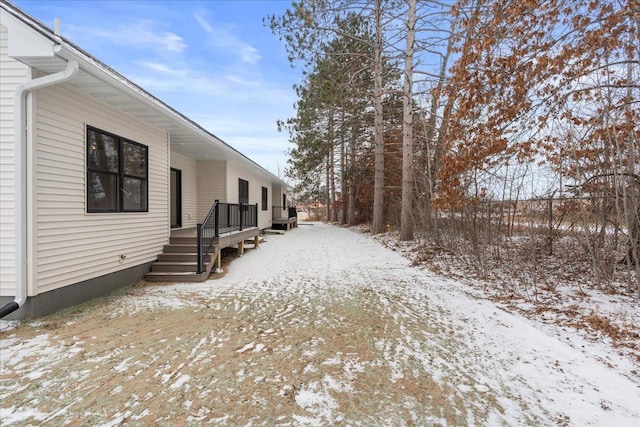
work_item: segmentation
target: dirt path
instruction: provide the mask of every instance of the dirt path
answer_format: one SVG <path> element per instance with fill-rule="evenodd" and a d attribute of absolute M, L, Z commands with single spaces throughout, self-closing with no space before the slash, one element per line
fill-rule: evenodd
<path fill-rule="evenodd" d="M 638 384 L 555 338 L 541 333 L 524 320 L 496 309 L 489 302 L 470 299 L 452 283 L 410 267 L 406 260 L 368 238 L 348 230 L 318 224 L 302 226 L 284 236 L 270 236 L 260 248 L 233 262 L 225 277 L 197 285 L 141 285 L 46 318 L 28 322 L 0 333 L 0 424 L 5 425 L 363 425 L 469 426 L 473 425 L 629 425 L 640 412 L 632 402 L 640 401 Z M 615 396 L 628 393 L 622 402 Z"/>

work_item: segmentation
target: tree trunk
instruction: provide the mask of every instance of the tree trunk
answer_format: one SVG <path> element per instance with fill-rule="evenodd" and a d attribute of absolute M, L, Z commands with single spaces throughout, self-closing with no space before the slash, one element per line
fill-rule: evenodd
<path fill-rule="evenodd" d="M 382 43 L 382 15 L 381 0 L 375 0 L 375 24 L 376 32 L 373 53 L 374 51 L 374 129 L 375 146 L 374 155 L 374 189 L 373 208 L 372 233 L 377 234 L 384 232 L 385 228 L 384 223 L 384 146 L 383 123 L 383 84 Z"/>
<path fill-rule="evenodd" d="M 341 176 L 340 174 L 341 184 L 341 207 L 340 224 L 342 225 L 346 224 L 347 218 L 347 212 L 346 193 L 347 189 L 346 176 L 347 165 L 346 154 L 346 150 L 345 135 L 344 131 L 340 131 L 340 168 Z M 342 113 L 341 122 L 345 123 L 344 122 L 344 113 Z"/>
<path fill-rule="evenodd" d="M 326 213 L 326 221 L 329 222 L 331 213 L 330 192 L 330 162 L 329 153 L 327 153 L 325 163 L 325 199 L 326 207 L 325 205 Z"/>
<path fill-rule="evenodd" d="M 331 215 L 330 222 L 337 222 L 337 211 L 335 206 L 336 200 L 336 192 L 335 179 L 336 181 L 335 172 L 335 152 L 332 146 L 329 154 L 330 158 L 330 197 L 331 211 Z"/>
<path fill-rule="evenodd" d="M 434 139 L 437 124 L 438 110 L 445 82 L 449 58 L 453 47 L 453 33 L 448 40 L 447 49 L 441 63 L 438 79 L 438 83 L 432 93 L 429 122 L 428 123 L 426 138 L 427 150 L 427 167 L 426 186 L 427 194 L 424 201 L 425 205 L 425 211 L 424 216 L 430 227 L 433 222 L 433 216 L 431 202 L 434 196 L 436 178 L 440 164 L 440 156 L 442 155 L 444 138 L 440 137 L 441 133 L 446 132 L 446 118 L 443 117 L 437 142 Z M 447 104 L 446 111 L 451 111 L 453 105 L 452 101 L 453 97 L 452 96 Z M 431 145 L 434 144 L 433 149 Z"/>
<path fill-rule="evenodd" d="M 401 216 L 400 241 L 408 241 L 413 240 L 413 190 L 414 186 L 413 171 L 413 160 L 414 156 L 413 147 L 413 68 L 415 36 L 416 10 L 416 0 L 408 0 L 407 34 L 406 38 L 407 42 L 405 56 L 404 85 L 403 102 L 403 124 L 402 128 L 403 136 L 402 196 L 401 205 Z"/>
<path fill-rule="evenodd" d="M 348 207 L 348 225 L 355 225 L 356 221 L 356 190 L 355 186 L 356 168 L 356 129 L 353 125 L 349 147 L 349 171 L 348 186 L 349 190 L 348 192 L 349 196 Z"/>
<path fill-rule="evenodd" d="M 330 185 L 329 189 L 331 210 L 331 217 L 327 218 L 331 222 L 337 222 L 337 212 L 335 207 L 336 199 L 336 187 L 335 183 L 336 179 L 335 172 L 335 148 L 334 144 L 335 136 L 335 124 L 334 111 L 335 110 L 331 109 L 329 119 L 329 134 L 330 140 L 329 153 L 330 175 Z"/>

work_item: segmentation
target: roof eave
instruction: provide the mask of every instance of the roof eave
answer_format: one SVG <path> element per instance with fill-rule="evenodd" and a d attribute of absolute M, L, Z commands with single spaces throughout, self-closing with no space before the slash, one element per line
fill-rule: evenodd
<path fill-rule="evenodd" d="M 277 183 L 288 187 L 287 183 L 186 116 L 182 114 L 94 57 L 64 38 L 60 36 L 10 3 L 2 3 L 3 24 L 9 28 L 8 22 L 13 30 L 20 32 L 14 38 L 29 40 L 25 43 L 21 43 L 11 52 L 11 56 L 35 68 L 31 59 L 36 58 L 59 58 L 65 61 L 74 60 L 78 62 L 82 70 L 116 90 L 121 92 L 150 109 L 173 124 L 185 130 L 205 142 L 211 145 L 212 150 L 222 150 L 228 158 L 234 159 L 241 164 L 255 168 L 257 173 L 273 183 Z M 19 25 L 15 25 L 17 20 L 29 27 L 24 29 Z"/>

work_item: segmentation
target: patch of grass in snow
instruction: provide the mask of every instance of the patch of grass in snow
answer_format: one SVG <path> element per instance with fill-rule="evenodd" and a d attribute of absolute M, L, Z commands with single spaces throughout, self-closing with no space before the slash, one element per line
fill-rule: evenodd
<path fill-rule="evenodd" d="M 3 387 L 10 381 L 17 385 L 3 396 L 3 406 L 19 408 L 26 402 L 33 402 L 34 414 L 43 413 L 49 423 L 98 424 L 109 420 L 120 423 L 215 423 L 217 419 L 233 425 L 275 425 L 308 418 L 317 424 L 403 425 L 407 424 L 465 426 L 470 419 L 481 425 L 491 412 L 502 411 L 491 390 L 458 389 L 451 385 L 453 380 L 475 385 L 474 376 L 447 368 L 444 359 L 463 349 L 451 328 L 438 327 L 437 311 L 431 321 L 426 301 L 403 296 L 402 284 L 382 292 L 368 287 L 365 271 L 352 286 L 316 277 L 302 277 L 276 286 L 254 283 L 229 291 L 201 297 L 195 306 L 156 306 L 113 317 L 113 307 L 121 307 L 135 297 L 137 290 L 131 290 L 124 299 L 107 299 L 59 317 L 55 315 L 13 331 L 22 343 L 46 334 L 40 344 L 59 349 L 60 358 L 40 352 L 22 361 L 33 367 L 47 366 L 46 375 L 20 375 L 9 365 L 0 380 Z"/>

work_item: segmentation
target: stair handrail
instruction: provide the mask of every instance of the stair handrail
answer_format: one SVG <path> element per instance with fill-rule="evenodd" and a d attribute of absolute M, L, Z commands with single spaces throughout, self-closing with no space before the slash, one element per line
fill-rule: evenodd
<path fill-rule="evenodd" d="M 197 273 L 200 274 L 204 272 L 204 260 L 210 252 L 214 242 L 219 236 L 219 200 L 216 199 L 202 223 L 197 224 Z"/>

